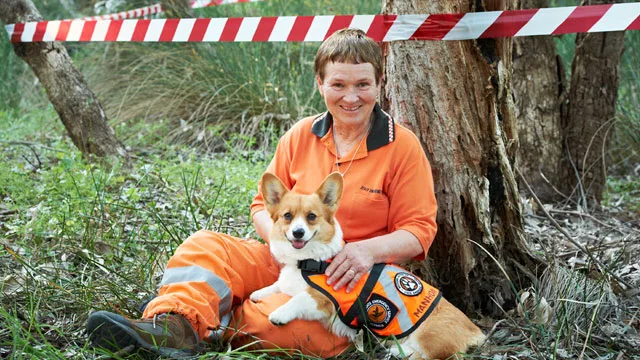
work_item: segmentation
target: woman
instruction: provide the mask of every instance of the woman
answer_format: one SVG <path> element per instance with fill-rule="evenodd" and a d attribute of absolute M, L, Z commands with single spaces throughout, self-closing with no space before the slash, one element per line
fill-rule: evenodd
<path fill-rule="evenodd" d="M 348 292 L 375 263 L 395 263 L 424 258 L 436 232 L 436 204 L 430 167 L 418 139 L 407 129 L 398 124 L 376 104 L 383 72 L 383 60 L 380 47 L 360 30 L 346 29 L 335 33 L 320 46 L 315 61 L 317 86 L 327 108 L 325 113 L 300 120 L 281 139 L 267 171 L 276 174 L 289 188 L 301 193 L 312 193 L 329 173 L 339 171 L 344 177 L 343 197 L 336 216 L 343 229 L 346 245 L 326 270 L 327 282 L 338 290 L 346 285 Z M 327 357 L 339 354 L 351 345 L 345 339 L 330 334 L 319 322 L 296 320 L 279 328 L 268 322 L 268 314 L 288 300 L 287 295 L 277 294 L 255 303 L 247 299 L 252 292 L 271 284 L 278 278 L 279 266 L 272 259 L 267 245 L 254 240 L 246 240 L 208 231 L 199 231 L 186 240 L 168 262 L 158 295 L 146 308 L 142 320 L 133 321 L 106 311 L 94 312 L 88 320 L 87 329 L 94 344 L 116 350 L 131 344 L 163 355 L 178 356 L 199 350 L 200 341 L 224 336 L 235 344 L 256 343 L 267 349 L 296 349 L 305 354 Z M 258 193 L 251 206 L 252 219 L 258 234 L 268 243 L 268 235 L 273 224 Z M 224 334 L 218 329 L 222 326 L 228 329 Z"/>

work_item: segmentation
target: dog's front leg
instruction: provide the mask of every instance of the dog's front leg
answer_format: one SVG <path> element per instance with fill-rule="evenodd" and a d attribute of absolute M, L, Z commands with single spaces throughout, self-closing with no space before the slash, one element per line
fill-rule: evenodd
<path fill-rule="evenodd" d="M 275 283 L 271 285 L 261 289 L 255 291 L 250 295 L 250 299 L 254 302 L 256 302 L 261 299 L 262 299 L 270 295 L 280 292 L 280 287 L 278 286 L 278 282 L 276 281 Z"/>
<path fill-rule="evenodd" d="M 286 303 L 275 310 L 268 316 L 271 323 L 278 326 L 286 324 L 295 319 L 316 320 L 320 320 L 326 318 L 327 315 L 318 309 L 318 302 L 306 291 L 298 293 L 294 296 Z"/>

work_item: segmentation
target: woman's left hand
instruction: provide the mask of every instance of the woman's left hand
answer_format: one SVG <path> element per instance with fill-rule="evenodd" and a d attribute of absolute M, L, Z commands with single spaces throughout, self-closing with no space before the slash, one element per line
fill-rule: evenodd
<path fill-rule="evenodd" d="M 333 285 L 334 290 L 338 290 L 347 285 L 347 292 L 352 291 L 361 277 L 368 273 L 375 263 L 375 257 L 373 252 L 369 250 L 364 242 L 347 243 L 342 250 L 337 254 L 325 272 L 328 277 L 327 282 L 328 285 Z"/>

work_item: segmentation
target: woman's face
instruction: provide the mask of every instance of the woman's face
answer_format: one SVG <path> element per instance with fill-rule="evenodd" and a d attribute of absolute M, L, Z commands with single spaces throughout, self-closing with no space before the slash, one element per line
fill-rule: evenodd
<path fill-rule="evenodd" d="M 372 112 L 374 107 L 379 90 L 376 80 L 373 64 L 367 63 L 360 64 L 338 63 L 331 62 L 326 64 L 325 69 L 325 75 L 324 79 L 316 78 L 321 96 L 324 98 L 327 108 L 336 122 L 351 126 L 355 125 L 368 124 Z"/>

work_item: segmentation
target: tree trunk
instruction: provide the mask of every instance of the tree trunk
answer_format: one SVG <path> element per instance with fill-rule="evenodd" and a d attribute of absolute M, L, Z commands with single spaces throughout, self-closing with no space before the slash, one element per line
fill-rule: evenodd
<path fill-rule="evenodd" d="M 565 89 L 564 72 L 561 61 L 556 54 L 555 43 L 552 37 L 546 36 L 514 37 L 513 62 L 513 90 L 515 102 L 519 147 L 517 166 L 524 177 L 543 202 L 554 202 L 565 199 L 554 188 L 564 181 L 565 174 L 561 172 L 562 145 L 561 118 L 560 114 L 561 98 Z M 548 8 L 548 0 L 524 0 L 522 8 Z"/>
<path fill-rule="evenodd" d="M 607 33 L 596 33 L 578 34 L 576 38 L 576 49 L 572 65 L 571 80 L 567 110 L 563 117 L 563 140 L 565 156 L 565 162 L 563 166 L 565 181 L 560 183 L 560 190 L 573 198 L 577 198 L 583 208 L 593 207 L 601 201 L 606 179 L 606 154 L 614 127 L 615 104 L 617 99 L 619 79 L 619 66 L 624 44 L 624 32 L 611 32 Z"/>
<path fill-rule="evenodd" d="M 500 307 L 513 308 L 515 295 L 500 267 L 504 269 L 516 287 L 527 285 L 528 280 L 518 276 L 519 269 L 533 269 L 537 263 L 529 253 L 525 240 L 517 186 L 512 166 L 517 146 L 515 107 L 511 94 L 511 38 L 462 41 L 396 42 L 387 45 L 385 98 L 389 111 L 394 118 L 412 128 L 421 141 L 432 166 L 438 205 L 438 233 L 429 253 L 429 262 L 424 264 L 423 275 L 442 289 L 446 297 L 464 310 L 481 309 L 488 314 L 500 313 Z M 386 0 L 383 4 L 383 13 L 406 14 L 451 13 L 513 9 L 516 1 L 494 1 L 484 9 L 478 1 L 418 1 Z"/>
<path fill-rule="evenodd" d="M 99 102 L 87 85 L 82 75 L 74 66 L 65 48 L 57 42 L 36 42 L 32 43 L 13 43 L 14 50 L 32 69 L 45 89 L 48 97 L 62 121 L 74 143 L 84 154 L 93 154 L 98 156 L 113 155 L 126 156 L 126 151 L 116 138 L 113 129 L 108 125 L 106 116 Z M 0 19 L 6 24 L 43 20 L 31 0 L 2 0 L 0 4 Z"/>

